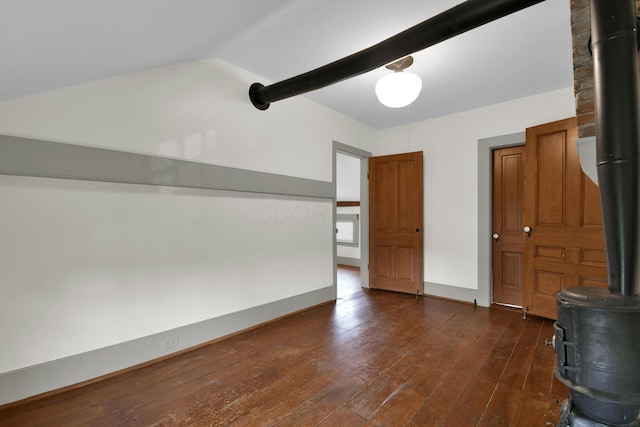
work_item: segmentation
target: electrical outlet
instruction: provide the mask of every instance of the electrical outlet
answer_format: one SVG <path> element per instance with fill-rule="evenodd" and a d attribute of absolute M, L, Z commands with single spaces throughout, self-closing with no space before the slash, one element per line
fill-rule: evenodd
<path fill-rule="evenodd" d="M 179 345 L 179 339 L 178 335 L 173 337 L 167 338 L 162 342 L 162 349 L 167 349 L 171 348 L 176 347 Z"/>

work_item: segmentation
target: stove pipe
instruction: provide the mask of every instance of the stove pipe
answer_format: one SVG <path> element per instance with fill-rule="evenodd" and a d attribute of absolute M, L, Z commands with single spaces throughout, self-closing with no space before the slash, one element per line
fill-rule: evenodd
<path fill-rule="evenodd" d="M 254 106 L 261 110 L 266 110 L 273 102 L 319 89 L 373 70 L 401 58 L 483 25 L 541 2 L 544 0 L 468 0 L 431 18 L 368 48 L 336 61 L 300 75 L 292 77 L 280 82 L 265 86 L 260 83 L 255 83 L 250 86 L 249 97 Z"/>
<path fill-rule="evenodd" d="M 596 127 L 596 148 L 598 179 L 601 198 L 608 268 L 609 289 L 612 293 L 627 296 L 640 295 L 640 167 L 640 120 L 638 72 L 635 2 L 631 0 L 591 0 L 592 42 L 594 70 Z"/>
<path fill-rule="evenodd" d="M 640 119 L 635 6 L 634 0 L 590 0 L 594 67 L 597 169 L 601 200 L 608 273 L 608 289 L 585 287 L 564 289 L 556 295 L 558 319 L 554 326 L 554 346 L 556 353 L 556 377 L 570 388 L 570 399 L 564 404 L 559 426 L 585 427 L 624 426 L 640 427 L 640 241 Z"/>

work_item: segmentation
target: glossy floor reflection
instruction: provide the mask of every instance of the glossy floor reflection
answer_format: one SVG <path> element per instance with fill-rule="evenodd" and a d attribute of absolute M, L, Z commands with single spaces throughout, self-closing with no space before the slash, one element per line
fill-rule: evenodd
<path fill-rule="evenodd" d="M 364 291 L 361 287 L 360 269 L 356 267 L 338 265 L 337 272 L 337 295 L 339 300 L 349 300 L 360 297 Z"/>

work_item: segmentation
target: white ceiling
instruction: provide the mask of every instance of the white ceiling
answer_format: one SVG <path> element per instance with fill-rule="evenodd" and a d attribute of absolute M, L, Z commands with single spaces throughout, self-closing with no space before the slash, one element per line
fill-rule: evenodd
<path fill-rule="evenodd" d="M 368 47 L 458 4 L 461 0 L 321 0 L 0 0 L 0 101 L 102 78 L 189 60 L 217 57 L 266 78 L 264 84 L 282 80 L 324 65 Z M 378 104 L 374 94 L 375 81 L 389 71 L 383 68 L 304 95 L 373 127 L 381 129 L 570 86 L 573 82 L 572 71 L 569 0 L 547 0 L 541 3 L 414 54 L 415 61 L 410 70 L 423 78 L 423 93 L 413 105 L 400 109 L 390 109 Z"/>

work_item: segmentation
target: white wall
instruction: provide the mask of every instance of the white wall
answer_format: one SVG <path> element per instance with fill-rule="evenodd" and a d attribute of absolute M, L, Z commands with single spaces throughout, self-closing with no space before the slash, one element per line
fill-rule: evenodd
<path fill-rule="evenodd" d="M 333 286 L 333 226 L 331 200 L 136 185 L 8 176 L 0 176 L 0 333 L 5 351 L 0 352 L 0 373 L 54 360 L 320 289 Z M 178 158 L 238 168 L 325 181 L 332 181 L 332 140 L 369 150 L 376 133 L 372 129 L 301 97 L 275 102 L 267 112 L 253 108 L 247 94 L 250 83 L 263 80 L 217 59 L 185 63 L 107 79 L 0 103 L 0 134 L 20 136 Z"/>
<path fill-rule="evenodd" d="M 173 189 L 148 186 L 0 176 L 0 198 L 4 205 L 0 217 L 3 241 L 0 251 L 0 268 L 3 284 L 2 333 L 10 351 L 3 351 L 0 369 L 5 371 L 95 349 L 205 320 L 331 285 L 331 236 L 327 231 L 331 224 L 331 203 L 319 200 L 277 199 L 207 190 Z M 297 277 L 295 285 L 282 278 Z"/>
<path fill-rule="evenodd" d="M 410 151 L 424 151 L 424 174 L 425 282 L 466 289 L 478 289 L 478 183 L 477 142 L 481 139 L 524 131 L 528 127 L 570 117 L 575 115 L 573 88 L 568 88 L 416 123 L 379 132 L 375 155 L 395 154 Z"/>
<path fill-rule="evenodd" d="M 360 179 L 361 171 L 359 158 L 339 153 L 336 154 L 336 195 L 337 201 L 360 201 Z M 337 244 L 337 257 L 349 258 L 360 261 L 361 256 L 361 248 L 359 243 L 358 246 L 349 246 Z M 336 211 L 339 214 L 360 214 L 360 206 L 355 207 L 338 207 Z M 358 221 L 358 235 L 362 237 L 360 226 L 360 221 Z"/>
<path fill-rule="evenodd" d="M 337 201 L 360 201 L 360 174 L 361 170 L 360 165 L 360 159 L 355 157 L 343 154 L 339 152 L 336 155 L 336 195 Z"/>

